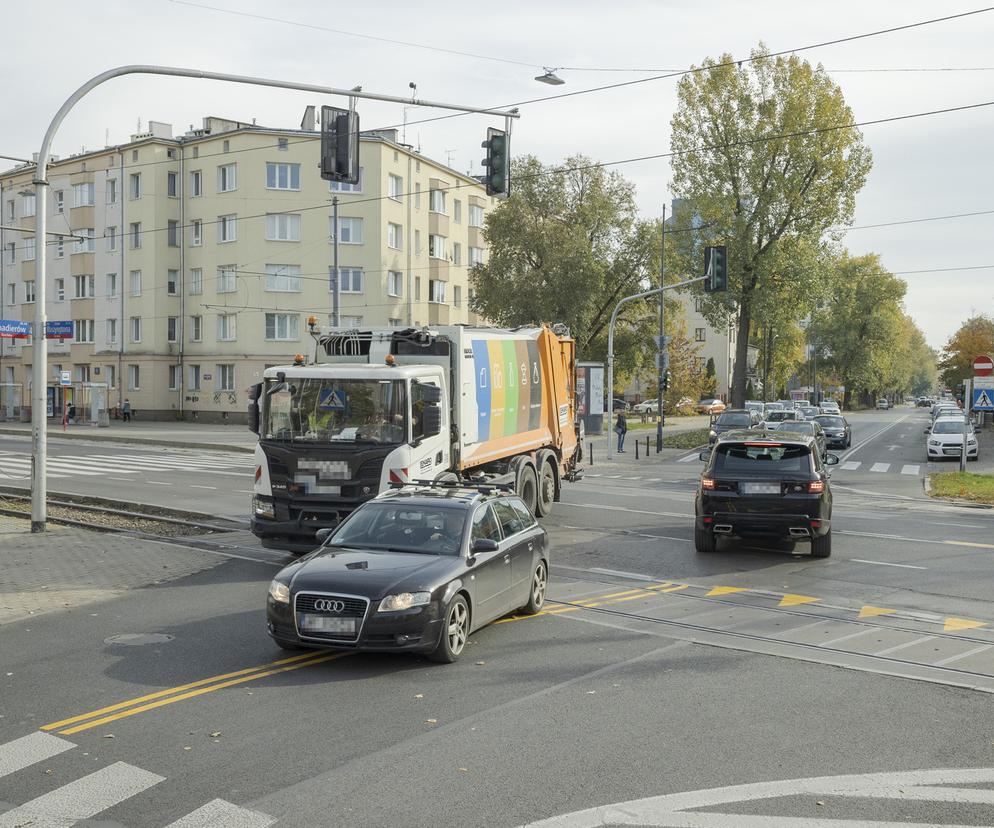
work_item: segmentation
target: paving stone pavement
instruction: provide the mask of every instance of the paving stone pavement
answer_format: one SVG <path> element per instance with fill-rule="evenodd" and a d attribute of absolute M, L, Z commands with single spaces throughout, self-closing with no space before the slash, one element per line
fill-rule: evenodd
<path fill-rule="evenodd" d="M 71 612 L 85 605 L 105 600 L 128 590 L 179 579 L 218 566 L 223 559 L 205 552 L 122 535 L 98 533 L 80 529 L 50 525 L 45 533 L 30 534 L 28 520 L 0 516 L 0 624 L 8 623 L 46 612 L 58 611 Z"/>

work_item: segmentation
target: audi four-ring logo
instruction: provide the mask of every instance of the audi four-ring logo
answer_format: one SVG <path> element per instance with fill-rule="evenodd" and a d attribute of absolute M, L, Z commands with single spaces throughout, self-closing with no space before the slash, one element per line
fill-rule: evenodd
<path fill-rule="evenodd" d="M 314 602 L 315 610 L 322 612 L 342 613 L 345 608 L 345 604 L 342 600 L 323 599 L 319 599 Z"/>

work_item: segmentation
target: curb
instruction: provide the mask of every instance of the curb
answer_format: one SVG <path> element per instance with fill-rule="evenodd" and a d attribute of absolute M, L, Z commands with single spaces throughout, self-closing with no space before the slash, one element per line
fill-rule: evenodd
<path fill-rule="evenodd" d="M 975 502 L 966 499 L 954 498 L 946 498 L 936 497 L 931 495 L 931 481 L 929 475 L 926 474 L 923 478 L 923 482 L 925 493 L 929 496 L 932 501 L 937 502 L 945 503 L 963 508 L 990 510 L 994 509 L 994 505 Z"/>
<path fill-rule="evenodd" d="M 60 439 L 78 440 L 100 442 L 110 442 L 139 445 L 151 445 L 165 447 L 198 449 L 199 450 L 229 451 L 247 453 L 254 453 L 254 447 L 219 443 L 209 443 L 165 440 L 152 438 L 138 437 L 130 437 L 107 434 L 75 433 L 69 431 L 62 433 L 49 433 L 49 440 Z M 16 429 L 0 429 L 0 436 L 32 436 L 32 432 L 28 430 Z"/>

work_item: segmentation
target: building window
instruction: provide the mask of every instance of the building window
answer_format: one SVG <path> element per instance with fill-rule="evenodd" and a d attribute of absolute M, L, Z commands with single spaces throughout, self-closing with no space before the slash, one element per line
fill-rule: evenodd
<path fill-rule="evenodd" d="M 352 193 L 362 193 L 364 177 L 364 169 L 360 167 L 358 181 L 355 185 L 345 182 L 329 181 L 329 190 L 333 192 Z"/>
<path fill-rule="evenodd" d="M 179 390 L 181 378 L 181 366 L 177 365 L 168 365 L 169 373 L 169 390 L 174 391 Z"/>
<path fill-rule="evenodd" d="M 442 190 L 433 189 L 429 191 L 429 211 L 442 214 L 446 213 L 445 206 L 445 199 L 446 193 Z"/>
<path fill-rule="evenodd" d="M 469 264 L 471 267 L 483 264 L 483 248 L 469 246 Z"/>
<path fill-rule="evenodd" d="M 73 208 L 92 206 L 94 205 L 94 182 L 85 182 L 72 185 L 73 195 Z M 61 200 L 62 192 L 59 191 L 56 205 L 61 206 Z M 57 212 L 63 212 L 60 208 Z"/>
<path fill-rule="evenodd" d="M 189 281 L 189 295 L 200 295 L 203 291 L 203 272 L 202 268 L 194 268 L 190 270 Z"/>
<path fill-rule="evenodd" d="M 22 217 L 31 217 L 36 215 L 36 197 L 33 193 L 22 196 Z"/>
<path fill-rule="evenodd" d="M 354 330 L 360 328 L 363 322 L 363 316 L 346 315 L 341 317 L 341 323 L 340 327 L 349 330 Z"/>
<path fill-rule="evenodd" d="M 178 173 L 170 170 L 167 174 L 167 197 L 177 198 L 179 194 L 178 191 Z"/>
<path fill-rule="evenodd" d="M 439 280 L 429 279 L 429 302 L 443 304 L 445 303 L 445 296 L 446 282 Z"/>
<path fill-rule="evenodd" d="M 108 384 L 109 388 L 116 388 L 116 366 L 112 365 L 106 365 L 104 368 L 104 374 L 105 380 Z"/>
<path fill-rule="evenodd" d="M 361 268 L 346 268 L 339 268 L 341 278 L 340 287 L 340 292 L 345 293 L 363 293 L 363 272 Z M 330 280 L 330 289 L 334 291 L 334 268 L 329 268 Z"/>
<path fill-rule="evenodd" d="M 6 244 L 7 260 L 8 264 L 14 265 L 16 259 L 16 242 L 11 242 Z"/>
<path fill-rule="evenodd" d="M 421 236 L 421 232 L 419 229 L 415 229 L 414 234 L 414 239 L 415 255 L 420 256 L 422 251 Z"/>
<path fill-rule="evenodd" d="M 266 239 L 277 241 L 300 241 L 300 214 L 267 214 L 266 219 Z"/>
<path fill-rule="evenodd" d="M 201 388 L 201 374 L 199 365 L 188 365 L 188 382 L 187 389 L 190 391 L 199 391 Z"/>
<path fill-rule="evenodd" d="M 106 204 L 116 204 L 118 199 L 117 178 L 110 178 L 106 180 L 105 188 L 106 186 Z"/>
<path fill-rule="evenodd" d="M 131 296 L 140 296 L 142 291 L 142 276 L 140 270 L 132 270 L 130 273 L 130 292 Z"/>
<path fill-rule="evenodd" d="M 462 223 L 462 204 L 461 200 L 454 199 L 453 204 L 453 221 L 456 223 Z"/>
<path fill-rule="evenodd" d="M 218 217 L 218 243 L 225 243 L 235 241 L 237 237 L 236 232 L 236 214 L 230 214 Z"/>
<path fill-rule="evenodd" d="M 56 298 L 57 303 L 65 300 L 65 278 L 59 278 L 55 280 Z"/>
<path fill-rule="evenodd" d="M 131 343 L 139 343 L 141 340 L 141 324 L 142 320 L 140 316 L 132 316 L 130 319 Z"/>
<path fill-rule="evenodd" d="M 268 162 L 266 166 L 266 189 L 295 190 L 300 190 L 300 164 L 292 163 L 278 163 Z"/>
<path fill-rule="evenodd" d="M 415 208 L 420 209 L 421 205 L 421 184 L 416 182 L 415 187 L 415 193 L 414 204 Z"/>
<path fill-rule="evenodd" d="M 429 257 L 433 258 L 444 259 L 446 255 L 445 252 L 446 237 L 434 234 L 429 234 Z"/>
<path fill-rule="evenodd" d="M 76 343 L 94 343 L 94 319 L 78 319 L 74 321 L 74 338 Z"/>
<path fill-rule="evenodd" d="M 454 265 L 461 265 L 461 243 L 454 243 L 452 247 L 452 261 Z"/>
<path fill-rule="evenodd" d="M 400 201 L 403 195 L 403 177 L 392 174 L 388 174 L 388 197 L 395 200 Z"/>
<path fill-rule="evenodd" d="M 75 288 L 74 298 L 93 298 L 95 294 L 95 277 L 92 275 L 78 275 L 74 277 Z"/>
<path fill-rule="evenodd" d="M 142 235 L 140 222 L 132 222 L 130 225 L 130 245 L 131 249 L 141 249 L 141 237 Z"/>
<path fill-rule="evenodd" d="M 106 249 L 109 253 L 117 250 L 117 229 L 114 225 L 106 228 L 105 234 L 106 244 Z"/>
<path fill-rule="evenodd" d="M 403 323 L 403 320 L 399 318 L 389 318 L 388 323 L 390 327 L 401 327 Z"/>
<path fill-rule="evenodd" d="M 706 341 L 706 328 L 700 327 L 695 328 L 695 342 L 702 342 Z"/>
<path fill-rule="evenodd" d="M 417 303 L 421 301 L 421 276 L 416 276 L 414 282 L 414 299 Z"/>
<path fill-rule="evenodd" d="M 189 180 L 189 193 L 190 197 L 200 197 L 202 194 L 202 171 L 200 170 L 190 171 Z"/>
<path fill-rule="evenodd" d="M 218 267 L 217 284 L 217 293 L 232 293 L 237 291 L 236 277 L 236 265 L 223 265 Z"/>
<path fill-rule="evenodd" d="M 222 147 L 222 151 L 225 153 L 229 152 L 230 148 L 230 142 L 227 138 L 223 142 Z"/>
<path fill-rule="evenodd" d="M 287 137 L 279 137 L 277 140 L 277 149 L 280 151 L 288 151 L 289 142 Z"/>
<path fill-rule="evenodd" d="M 75 366 L 76 382 L 86 383 L 90 382 L 91 378 L 90 373 L 90 366 L 87 364 L 82 364 Z"/>
<path fill-rule="evenodd" d="M 59 238 L 56 243 L 56 259 L 63 259 L 65 252 L 65 243 L 63 238 Z"/>
<path fill-rule="evenodd" d="M 703 297 L 694 297 L 694 308 L 695 312 L 700 313 L 703 307 Z"/>
<path fill-rule="evenodd" d="M 265 313 L 265 340 L 276 341 L 297 340 L 299 336 L 299 316 L 295 314 L 273 313 Z"/>
<path fill-rule="evenodd" d="M 167 220 L 167 245 L 173 247 L 179 247 L 179 224 L 177 220 Z"/>
<path fill-rule="evenodd" d="M 24 239 L 24 261 L 31 261 L 36 259 L 36 242 L 34 237 Z"/>
<path fill-rule="evenodd" d="M 129 177 L 129 193 L 130 199 L 135 200 L 140 199 L 142 194 L 141 179 L 141 173 L 132 173 Z"/>
<path fill-rule="evenodd" d="M 105 321 L 106 329 L 106 343 L 112 345 L 117 343 L 117 320 L 112 318 Z"/>
<path fill-rule="evenodd" d="M 217 341 L 234 341 L 237 337 L 237 318 L 235 314 L 219 314 L 217 317 Z"/>
<path fill-rule="evenodd" d="M 483 226 L 484 220 L 484 210 L 482 206 L 470 204 L 469 209 L 469 226 L 478 228 Z"/>
<path fill-rule="evenodd" d="M 75 235 L 81 237 L 75 239 L 73 253 L 90 253 L 95 252 L 95 237 L 93 228 L 84 228 L 73 232 Z"/>
<path fill-rule="evenodd" d="M 403 273 L 396 271 L 388 271 L 387 278 L 387 292 L 389 296 L 396 297 L 401 297 L 403 294 Z"/>
<path fill-rule="evenodd" d="M 273 292 L 300 292 L 300 273 L 301 269 L 299 265 L 285 264 L 266 264 L 266 291 Z"/>
<path fill-rule="evenodd" d="M 458 308 L 462 306 L 461 299 L 461 287 L 457 285 L 453 285 L 453 306 Z"/>
<path fill-rule="evenodd" d="M 229 192 L 235 190 L 237 186 L 237 165 L 233 163 L 232 164 L 222 165 L 217 168 L 217 192 Z"/>
<path fill-rule="evenodd" d="M 12 199 L 7 201 L 7 223 L 12 224 L 15 222 L 15 201 Z"/>
<path fill-rule="evenodd" d="M 202 341 L 202 333 L 203 335 L 202 324 L 203 319 L 200 315 L 190 316 L 190 342 L 198 342 Z"/>
<path fill-rule="evenodd" d="M 389 248 L 399 250 L 403 248 L 403 228 L 400 224 L 388 223 L 387 243 Z"/>
<path fill-rule="evenodd" d="M 234 364 L 216 364 L 216 391 L 233 391 L 235 387 L 235 380 L 234 376 L 235 368 Z"/>
<path fill-rule="evenodd" d="M 64 214 L 64 190 L 56 190 L 54 194 L 55 195 L 54 204 L 54 212 L 57 214 Z"/>
<path fill-rule="evenodd" d="M 16 284 L 11 283 L 7 285 L 7 303 L 10 307 L 17 303 L 16 296 Z"/>
<path fill-rule="evenodd" d="M 191 223 L 191 240 L 190 242 L 191 246 L 201 246 L 203 241 L 202 234 L 202 220 L 198 219 L 194 219 Z"/>
<path fill-rule="evenodd" d="M 180 290 L 179 269 L 167 269 L 167 295 L 174 296 L 179 295 Z"/>
<path fill-rule="evenodd" d="M 178 341 L 178 317 L 172 316 L 167 317 L 167 342 L 174 343 Z"/>
<path fill-rule="evenodd" d="M 140 389 L 140 366 L 135 364 L 128 364 L 128 391 L 135 391 Z"/>
<path fill-rule="evenodd" d="M 354 217 L 339 217 L 339 228 L 338 241 L 342 244 L 362 244 L 363 240 L 363 219 Z M 332 223 L 332 235 L 334 235 L 334 227 Z"/>
<path fill-rule="evenodd" d="M 105 297 L 112 298 L 117 296 L 117 273 L 108 273 L 105 277 Z"/>
<path fill-rule="evenodd" d="M 35 300 L 35 280 L 24 281 L 24 303 L 33 303 Z"/>

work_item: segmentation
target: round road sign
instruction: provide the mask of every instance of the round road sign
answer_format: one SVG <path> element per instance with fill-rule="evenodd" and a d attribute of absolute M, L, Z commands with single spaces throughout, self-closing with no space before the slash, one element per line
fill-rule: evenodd
<path fill-rule="evenodd" d="M 973 368 L 975 376 L 989 376 L 994 374 L 994 363 L 990 356 L 983 355 L 975 357 L 973 364 Z"/>

